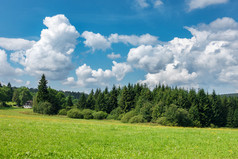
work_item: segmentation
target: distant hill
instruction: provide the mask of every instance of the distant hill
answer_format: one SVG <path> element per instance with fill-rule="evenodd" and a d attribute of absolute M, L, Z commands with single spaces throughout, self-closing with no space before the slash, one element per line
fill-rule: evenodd
<path fill-rule="evenodd" d="M 232 93 L 228 94 L 222 94 L 221 96 L 234 97 L 238 97 L 238 93 Z"/>

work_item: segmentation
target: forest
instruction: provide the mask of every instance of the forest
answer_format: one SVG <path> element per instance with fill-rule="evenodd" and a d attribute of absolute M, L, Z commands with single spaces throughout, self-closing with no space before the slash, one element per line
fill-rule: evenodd
<path fill-rule="evenodd" d="M 100 119 L 119 120 L 126 123 L 143 123 L 147 122 L 156 123 L 163 125 L 172 126 L 197 127 L 238 127 L 238 98 L 234 96 L 225 96 L 217 95 L 214 90 L 211 95 L 202 89 L 197 90 L 193 89 L 188 90 L 181 88 L 167 86 L 162 84 L 157 86 L 151 91 L 145 84 L 128 84 L 127 86 L 119 87 L 113 86 L 113 88 L 109 91 L 107 87 L 103 90 L 99 89 L 93 90 L 88 94 L 83 93 L 73 96 L 74 93 L 58 91 L 47 86 L 47 80 L 43 74 L 38 86 L 38 91 L 33 93 L 26 87 L 17 88 L 13 89 L 10 84 L 0 87 L 0 106 L 7 106 L 6 101 L 11 101 L 16 102 L 19 106 L 24 104 L 25 101 L 33 99 L 33 111 L 37 113 L 53 115 L 66 115 L 71 118 L 88 119 Z"/>

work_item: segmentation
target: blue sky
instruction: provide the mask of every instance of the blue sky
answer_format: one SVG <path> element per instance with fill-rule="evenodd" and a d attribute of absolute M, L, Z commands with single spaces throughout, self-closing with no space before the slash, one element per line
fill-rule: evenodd
<path fill-rule="evenodd" d="M 238 19 L 237 15 L 238 1 L 234 0 L 119 0 L 90 0 L 86 1 L 80 0 L 75 1 L 57 0 L 46 1 L 13 0 L 9 1 L 1 1 L 0 10 L 0 83 L 6 83 L 10 82 L 15 86 L 37 87 L 38 81 L 42 73 L 46 74 L 50 87 L 60 90 L 87 91 L 93 88 L 101 88 L 110 87 L 114 84 L 119 85 L 124 85 L 128 83 L 147 83 L 150 88 L 160 83 L 187 88 L 203 88 L 209 91 L 215 90 L 219 93 L 225 93 L 238 92 Z"/>

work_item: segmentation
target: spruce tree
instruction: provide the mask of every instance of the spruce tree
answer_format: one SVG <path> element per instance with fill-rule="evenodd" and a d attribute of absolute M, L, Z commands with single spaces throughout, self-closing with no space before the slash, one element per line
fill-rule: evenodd
<path fill-rule="evenodd" d="M 86 107 L 86 97 L 84 93 L 83 93 L 79 100 L 77 107 L 80 109 L 85 109 Z"/>
<path fill-rule="evenodd" d="M 97 99 L 96 98 L 95 110 L 98 111 L 106 111 L 106 106 L 105 108 L 106 102 L 105 98 L 104 93 L 99 93 Z"/>
<path fill-rule="evenodd" d="M 72 98 L 70 94 L 67 99 L 67 106 L 71 107 L 72 106 L 73 106 Z"/>
<path fill-rule="evenodd" d="M 49 100 L 49 94 L 47 88 L 47 83 L 48 83 L 46 79 L 44 74 L 43 74 L 40 81 L 39 82 L 38 89 L 37 100 L 38 104 L 40 102 L 44 102 Z"/>
<path fill-rule="evenodd" d="M 87 109 L 95 109 L 95 105 L 94 92 L 92 89 L 87 99 L 86 104 Z"/>
<path fill-rule="evenodd" d="M 117 100 L 118 92 L 115 86 L 116 85 L 114 85 L 110 93 L 110 96 L 108 102 L 108 106 L 107 113 L 109 113 L 114 109 L 118 107 L 118 101 Z"/>

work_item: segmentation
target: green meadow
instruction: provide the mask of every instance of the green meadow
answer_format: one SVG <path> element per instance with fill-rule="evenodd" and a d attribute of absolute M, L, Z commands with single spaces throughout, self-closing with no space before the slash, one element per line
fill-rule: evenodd
<path fill-rule="evenodd" d="M 238 158 L 238 129 L 230 129 L 192 128 L 170 127 L 148 124 L 126 124 L 116 121 L 102 120 L 104 121 L 94 120 L 71 119 L 64 116 L 52 116 L 35 114 L 30 110 L 13 108 L 15 109 L 0 109 L 0 158 L 87 158 L 150 158 L 148 159 L 163 158 Z"/>

